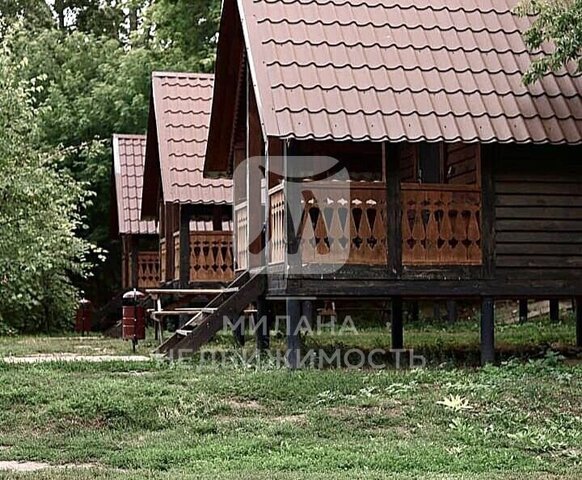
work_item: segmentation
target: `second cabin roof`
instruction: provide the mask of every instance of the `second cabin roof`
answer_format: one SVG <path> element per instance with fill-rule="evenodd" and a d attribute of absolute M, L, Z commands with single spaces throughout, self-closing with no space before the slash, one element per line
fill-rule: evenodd
<path fill-rule="evenodd" d="M 158 193 L 165 203 L 198 204 L 228 204 L 232 202 L 232 182 L 227 180 L 211 180 L 203 178 L 203 170 L 208 132 L 213 90 L 214 76 L 209 74 L 187 73 L 153 72 L 152 77 L 152 90 L 150 102 L 150 113 L 148 125 L 144 185 L 143 215 L 147 217 L 156 216 Z M 161 192 L 158 191 L 161 183 Z"/>
<path fill-rule="evenodd" d="M 143 183 L 143 171 L 146 142 L 146 135 L 113 134 L 113 152 L 115 189 L 114 193 L 113 206 L 117 215 L 116 222 L 118 234 L 145 235 L 158 233 L 156 224 L 152 221 L 145 221 L 140 219 L 140 205 L 142 197 Z"/>

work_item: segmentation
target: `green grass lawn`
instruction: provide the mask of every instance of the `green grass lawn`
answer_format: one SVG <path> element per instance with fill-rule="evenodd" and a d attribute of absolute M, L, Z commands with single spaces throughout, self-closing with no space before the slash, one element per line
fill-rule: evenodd
<path fill-rule="evenodd" d="M 250 365 L 234 360 L 225 366 L 200 366 L 195 363 L 136 362 L 13 364 L 0 363 L 0 461 L 15 460 L 46 462 L 57 467 L 28 473 L 0 472 L 0 478 L 13 479 L 292 479 L 417 479 L 582 479 L 582 365 L 573 361 L 565 362 L 553 353 L 531 361 L 514 360 L 482 369 L 451 367 L 451 362 L 415 370 L 306 370 L 297 372 Z M 88 354 L 87 345 L 110 354 L 128 354 L 130 346 L 117 339 L 18 337 L 0 340 L 0 355 L 66 352 Z M 524 325 L 509 325 L 498 328 L 498 343 L 519 350 L 537 344 L 570 348 L 573 343 L 573 324 L 569 319 L 555 326 L 543 321 Z M 478 330 L 474 323 L 461 323 L 453 327 L 408 327 L 406 339 L 413 346 L 426 352 L 459 348 L 473 349 L 478 341 Z M 365 349 L 388 345 L 389 333 L 369 328 L 358 335 L 341 337 L 327 333 L 306 337 L 307 347 L 339 345 L 343 349 L 355 344 Z M 223 335 L 208 348 L 226 348 L 231 340 Z"/>
<path fill-rule="evenodd" d="M 435 324 L 423 322 L 405 325 L 405 346 L 425 355 L 431 364 L 436 365 L 446 361 L 461 364 L 476 365 L 479 361 L 479 320 L 458 321 L 454 326 L 443 323 Z M 575 323 L 571 314 L 558 323 L 551 323 L 546 317 L 523 324 L 511 323 L 504 324 L 499 322 L 496 327 L 496 348 L 501 359 L 525 356 L 543 356 L 548 349 L 568 354 L 574 347 L 575 337 Z M 0 337 L 0 357 L 58 353 L 67 353 L 83 355 L 132 355 L 131 343 L 116 339 L 103 337 L 97 334 L 82 337 L 76 334 L 54 336 L 28 336 Z M 362 329 L 355 320 L 356 333 L 344 334 L 337 327 L 335 332 L 324 329 L 318 332 L 309 333 L 304 336 L 305 349 L 326 350 L 359 348 L 368 351 L 378 348 L 387 350 L 391 347 L 389 325 L 370 326 L 369 322 Z M 222 333 L 206 347 L 211 350 L 235 347 L 232 334 Z M 153 331 L 149 329 L 146 341 L 140 341 L 136 354 L 141 355 L 150 353 L 157 344 L 153 339 Z M 272 335 L 272 347 L 282 351 L 285 347 L 285 340 L 282 335 Z M 253 340 L 251 335 L 247 335 L 248 343 L 252 351 Z"/>

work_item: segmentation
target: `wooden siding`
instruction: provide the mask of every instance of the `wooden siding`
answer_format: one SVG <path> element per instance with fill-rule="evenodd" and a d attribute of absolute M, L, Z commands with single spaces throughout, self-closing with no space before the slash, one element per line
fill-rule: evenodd
<path fill-rule="evenodd" d="M 446 183 L 451 184 L 457 184 L 468 185 L 480 183 L 478 170 L 479 166 L 479 144 L 453 143 L 455 144 L 446 144 L 445 148 L 444 163 L 444 172 L 446 179 Z"/>
<path fill-rule="evenodd" d="M 416 144 L 404 143 L 399 147 L 398 152 L 399 160 L 400 182 L 413 183 L 417 181 L 417 159 L 418 149 Z"/>
<path fill-rule="evenodd" d="M 471 144 L 465 143 L 449 143 L 447 144 L 441 144 L 441 156 L 442 160 L 441 171 L 441 178 L 446 184 L 469 185 L 480 184 L 480 145 L 475 143 Z M 400 178 L 403 183 L 414 183 L 418 181 L 418 168 L 419 144 L 404 143 L 398 148 Z"/>
<path fill-rule="evenodd" d="M 552 147 L 501 147 L 494 167 L 495 185 L 496 268 L 498 277 L 582 278 L 582 163 L 580 159 L 580 149 Z"/>

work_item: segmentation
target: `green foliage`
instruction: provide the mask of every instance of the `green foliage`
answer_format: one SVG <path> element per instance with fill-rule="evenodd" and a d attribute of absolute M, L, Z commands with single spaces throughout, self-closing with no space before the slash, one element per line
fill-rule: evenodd
<path fill-rule="evenodd" d="M 0 43 L 8 46 L 16 59 L 28 61 L 18 70 L 22 80 L 35 81 L 40 88 L 30 92 L 38 120 L 38 144 L 47 149 L 63 149 L 64 155 L 61 164 L 77 180 L 87 184 L 87 188 L 97 195 L 86 204 L 87 229 L 82 232 L 83 237 L 107 251 L 116 252 L 116 245 L 109 236 L 109 221 L 111 190 L 111 138 L 113 133 L 144 133 L 147 123 L 151 71 L 156 70 L 189 71 L 211 71 L 214 61 L 215 38 L 220 6 L 220 0 L 161 0 L 154 2 L 147 0 L 57 0 L 45 2 L 38 0 L 7 0 L 0 3 L 0 17 L 11 20 L 24 19 L 23 27 L 0 39 Z M 106 302 L 116 289 L 120 260 L 114 256 L 96 270 L 94 280 L 80 284 L 96 303 Z"/>
<path fill-rule="evenodd" d="M 535 51 L 548 44 L 552 47 L 548 53 L 533 61 L 524 78 L 524 83 L 529 84 L 533 83 L 548 73 L 560 69 L 571 61 L 576 64 L 579 71 L 582 66 L 582 0 L 524 0 L 516 10 L 518 14 L 524 16 L 528 15 L 536 17 L 531 27 L 525 34 L 525 41 L 529 48 Z"/>
<path fill-rule="evenodd" d="M 193 71 L 212 71 L 215 59 L 215 51 L 220 14 L 221 1 L 217 0 L 158 0 L 152 4 L 151 8 L 146 12 L 145 27 L 156 33 L 151 37 L 152 48 L 163 51 L 178 61 L 182 59 L 187 60 Z"/>
<path fill-rule="evenodd" d="M 25 58 L 16 63 L 14 53 L 4 43 L 0 50 L 0 273 L 0 326 L 21 330 L 61 327 L 71 319 L 77 293 L 71 282 L 72 276 L 85 276 L 88 272 L 87 254 L 92 246 L 74 234 L 84 226 L 80 208 L 84 207 L 87 197 L 84 186 L 62 168 L 63 153 L 59 150 L 44 148 L 40 142 L 41 135 L 38 126 L 38 113 L 32 102 L 33 95 L 41 90 L 36 81 L 22 81 L 21 68 L 26 66 Z"/>
<path fill-rule="evenodd" d="M 22 21 L 26 23 L 29 29 L 49 28 L 53 24 L 53 20 L 50 8 L 45 2 L 37 0 L 2 0 L 0 3 L 0 34 L 4 33 L 8 25 L 13 24 L 18 21 Z"/>

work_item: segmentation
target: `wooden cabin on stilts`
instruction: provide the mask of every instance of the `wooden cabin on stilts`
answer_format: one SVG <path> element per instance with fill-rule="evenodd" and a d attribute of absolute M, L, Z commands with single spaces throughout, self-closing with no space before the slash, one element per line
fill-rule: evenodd
<path fill-rule="evenodd" d="M 234 178 L 234 223 L 237 284 L 204 315 L 160 350 L 171 355 L 176 348 L 196 350 L 222 326 L 220 314 L 234 314 L 252 300 L 263 313 L 270 304 L 284 305 L 288 316 L 288 359 L 292 368 L 300 364 L 300 339 L 295 327 L 314 299 L 390 300 L 392 304 L 392 348 L 405 348 L 403 301 L 423 298 L 474 299 L 481 303 L 481 363 L 495 361 L 495 301 L 499 299 L 582 299 L 582 78 L 565 71 L 547 76 L 530 88 L 521 81 L 531 59 L 521 36 L 529 21 L 512 15 L 512 1 L 484 7 L 473 1 L 470 7 L 414 1 L 348 2 L 289 0 L 224 0 L 221 20 L 212 109 L 204 170 L 205 176 Z M 577 345 L 582 347 L 582 308 L 577 309 Z"/>
<path fill-rule="evenodd" d="M 213 74 L 153 72 L 148 127 L 144 179 L 144 192 L 141 212 L 142 218 L 154 220 L 159 224 L 160 283 L 147 291 L 157 300 L 164 295 L 173 307 L 165 307 L 166 315 L 180 315 L 184 324 L 197 306 L 203 306 L 234 279 L 232 220 L 232 182 L 228 180 L 213 180 L 202 178 L 213 86 Z M 161 318 L 161 301 L 158 304 L 157 318 Z M 181 308 L 180 312 L 170 311 L 174 307 Z"/>

